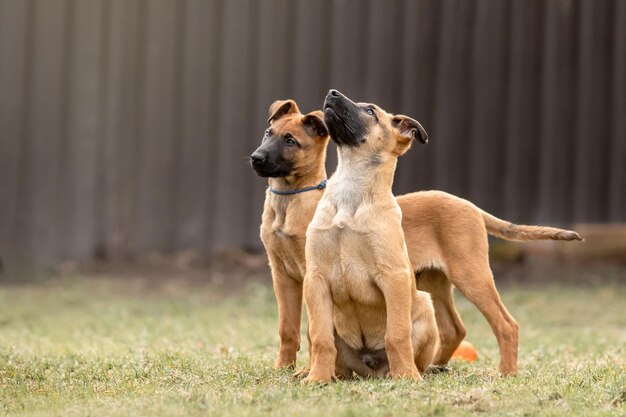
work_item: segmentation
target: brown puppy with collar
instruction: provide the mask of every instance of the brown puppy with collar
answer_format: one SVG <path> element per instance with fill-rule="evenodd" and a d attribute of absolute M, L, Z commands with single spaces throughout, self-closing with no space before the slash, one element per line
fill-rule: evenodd
<path fill-rule="evenodd" d="M 334 332 L 354 351 L 369 350 L 386 352 L 392 378 L 421 379 L 420 373 L 431 363 L 438 337 L 432 302 L 426 293 L 418 293 L 402 230 L 402 212 L 391 190 L 398 158 L 410 148 L 413 138 L 427 144 L 427 134 L 418 122 L 406 116 L 392 115 L 372 104 L 354 102 L 336 90 L 330 90 L 324 102 L 324 119 L 333 141 L 338 145 L 338 168 L 330 179 L 306 233 L 304 294 L 309 320 L 309 332 L 311 343 L 311 368 L 303 383 L 331 381 L 335 376 L 335 363 L 337 355 Z"/>
<path fill-rule="evenodd" d="M 435 364 L 445 365 L 465 334 L 465 329 L 455 307 L 452 290 L 454 285 L 484 314 L 498 341 L 501 357 L 500 370 L 507 375 L 517 372 L 517 348 L 518 326 L 500 300 L 489 265 L 487 233 L 508 240 L 524 241 L 545 239 L 560 240 L 581 240 L 575 232 L 547 227 L 515 225 L 497 218 L 481 210 L 468 201 L 440 191 L 424 191 L 396 197 L 403 214 L 402 223 L 409 255 L 419 289 L 430 292 L 433 300 L 440 339 L 440 345 L 434 360 Z M 300 331 L 302 300 L 302 283 L 305 273 L 305 233 L 324 191 L 314 187 L 326 180 L 325 159 L 329 136 L 320 110 L 303 116 L 294 100 L 278 100 L 270 108 L 269 126 L 261 145 L 251 157 L 251 165 L 260 176 L 269 177 L 261 228 L 261 236 L 268 255 L 278 305 L 280 346 L 276 367 L 294 366 L 300 345 Z M 275 194 L 270 190 L 283 191 L 302 190 L 313 186 L 311 191 L 284 195 Z"/>

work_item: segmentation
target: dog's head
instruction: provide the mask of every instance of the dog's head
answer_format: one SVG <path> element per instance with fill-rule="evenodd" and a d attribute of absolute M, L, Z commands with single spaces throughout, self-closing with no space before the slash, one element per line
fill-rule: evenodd
<path fill-rule="evenodd" d="M 404 154 L 410 147 L 414 138 L 425 145 L 428 141 L 428 135 L 419 122 L 407 116 L 390 114 L 374 104 L 364 103 L 356 103 L 338 91 L 333 89 L 328 92 L 324 102 L 324 119 L 333 141 L 340 147 L 362 148 L 369 153 L 380 155 L 386 153 L 396 156 Z"/>
<path fill-rule="evenodd" d="M 268 128 L 265 132 L 260 146 L 250 157 L 251 167 L 262 177 L 271 177 L 304 176 L 325 162 L 325 153 L 328 141 L 328 131 L 323 120 L 323 115 L 321 111 L 315 111 L 303 116 L 294 100 L 278 100 L 271 105 L 269 111 Z"/>

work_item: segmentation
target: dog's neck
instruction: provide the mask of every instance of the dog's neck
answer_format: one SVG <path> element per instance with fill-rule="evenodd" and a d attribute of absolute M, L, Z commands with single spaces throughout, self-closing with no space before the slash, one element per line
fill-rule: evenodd
<path fill-rule="evenodd" d="M 323 197 L 324 190 L 315 189 L 310 191 L 296 194 L 284 195 L 278 195 L 268 190 L 266 196 L 264 214 L 270 222 L 271 226 L 274 230 L 282 230 L 285 225 L 290 205 L 295 204 L 300 208 L 299 214 L 307 225 L 312 218 L 319 201 Z M 277 178 L 269 178 L 269 185 L 272 189 L 282 191 L 291 191 L 316 186 L 326 179 L 326 171 L 323 163 L 320 168 L 303 176 L 295 175 Z"/>
<path fill-rule="evenodd" d="M 350 194 L 357 194 L 361 195 L 361 199 L 369 195 L 378 197 L 388 195 L 392 196 L 392 186 L 398 158 L 390 155 L 372 156 L 364 157 L 353 150 L 345 147 L 340 147 L 338 150 L 338 165 L 332 180 L 334 186 L 341 184 L 349 185 Z"/>
<path fill-rule="evenodd" d="M 335 207 L 339 213 L 346 213 L 351 216 L 355 215 L 359 207 L 363 204 L 396 204 L 392 191 L 392 186 L 397 158 L 392 156 L 370 158 L 359 155 L 349 149 L 343 150 L 339 147 L 338 156 L 338 167 L 329 182 L 328 190 L 325 196 Z"/>
<path fill-rule="evenodd" d="M 316 186 L 320 184 L 323 180 L 327 179 L 325 166 L 323 163 L 320 167 L 309 172 L 304 175 L 290 175 L 285 177 L 269 178 L 268 183 L 272 189 L 280 191 L 292 191 Z"/>

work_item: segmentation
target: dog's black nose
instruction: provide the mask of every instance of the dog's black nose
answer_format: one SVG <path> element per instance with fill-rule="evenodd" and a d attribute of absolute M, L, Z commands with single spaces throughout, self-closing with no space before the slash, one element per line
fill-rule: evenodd
<path fill-rule="evenodd" d="M 334 89 L 330 89 L 328 95 L 332 97 L 337 97 L 341 95 L 341 94 L 338 90 Z"/>
<path fill-rule="evenodd" d="M 255 152 L 250 157 L 253 163 L 259 165 L 264 163 L 267 159 L 267 155 L 265 155 Z"/>

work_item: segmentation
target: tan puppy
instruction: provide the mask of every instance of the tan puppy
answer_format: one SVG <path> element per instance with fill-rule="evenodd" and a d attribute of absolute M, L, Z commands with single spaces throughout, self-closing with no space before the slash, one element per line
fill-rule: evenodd
<path fill-rule="evenodd" d="M 315 188 L 326 180 L 325 161 L 329 136 L 320 110 L 303 116 L 293 100 L 274 102 L 270 107 L 269 127 L 264 134 L 263 143 L 251 156 L 251 165 L 260 176 L 269 178 L 269 187 L 266 192 L 260 235 L 267 252 L 278 306 L 280 346 L 279 355 L 275 363 L 276 368 L 296 365 L 296 353 L 300 347 L 300 330 L 302 306 L 302 284 L 305 274 L 305 234 L 323 192 L 323 187 Z"/>
<path fill-rule="evenodd" d="M 364 349 L 386 350 L 391 377 L 421 378 L 417 365 L 423 371 L 432 359 L 438 336 L 432 303 L 427 293 L 418 293 L 406 247 L 401 223 L 402 212 L 391 190 L 398 157 L 408 150 L 414 138 L 426 144 L 428 136 L 419 123 L 405 116 L 391 115 L 372 104 L 356 103 L 335 90 L 330 90 L 324 103 L 324 118 L 332 139 L 338 146 L 339 162 L 306 232 L 306 273 L 304 281 L 304 295 L 308 312 L 311 347 L 311 369 L 303 382 L 326 382 L 335 377 L 336 352 L 334 330 L 348 346 L 357 351 Z"/>
<path fill-rule="evenodd" d="M 564 240 L 581 240 L 575 232 L 547 227 L 515 225 L 497 218 L 479 209 L 470 202 L 440 191 L 424 191 L 396 197 L 404 216 L 402 222 L 410 260 L 417 279 L 417 288 L 431 293 L 441 342 L 434 363 L 444 365 L 465 335 L 465 329 L 454 305 L 453 284 L 483 312 L 497 338 L 501 356 L 500 370 L 506 374 L 514 374 L 517 369 L 517 325 L 500 300 L 489 265 L 487 233 L 504 239 L 522 241 L 543 239 Z M 304 246 L 306 230 L 324 190 L 316 187 L 326 178 L 325 161 L 328 134 L 319 111 L 303 116 L 293 100 L 275 101 L 270 108 L 269 127 L 261 145 L 251 157 L 252 166 L 259 175 L 269 178 L 261 228 L 261 236 L 268 255 L 278 305 L 279 319 L 280 352 L 275 363 L 276 367 L 294 366 L 300 345 L 300 332 L 302 297 L 302 283 L 305 272 Z M 285 191 L 302 190 L 315 187 L 307 192 L 282 195 L 275 194 L 270 190 Z M 377 373 L 364 367 L 361 372 Z"/>

